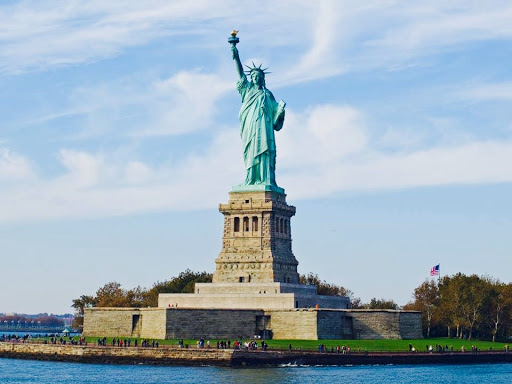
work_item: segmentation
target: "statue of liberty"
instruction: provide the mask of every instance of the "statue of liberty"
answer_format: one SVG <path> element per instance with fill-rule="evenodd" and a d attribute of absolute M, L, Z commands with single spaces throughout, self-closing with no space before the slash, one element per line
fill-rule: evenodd
<path fill-rule="evenodd" d="M 254 65 L 247 71 L 250 77 L 250 81 L 246 78 L 236 46 L 238 39 L 235 35 L 237 31 L 233 31 L 232 36 L 228 39 L 230 43 L 236 70 L 239 77 L 237 88 L 241 96 L 242 104 L 239 114 L 244 161 L 246 170 L 246 181 L 232 190 L 269 190 L 284 193 L 283 189 L 277 186 L 275 178 L 276 148 L 274 130 L 278 131 L 283 127 L 285 112 L 285 103 L 281 100 L 278 104 L 273 95 L 265 86 L 265 69 Z"/>

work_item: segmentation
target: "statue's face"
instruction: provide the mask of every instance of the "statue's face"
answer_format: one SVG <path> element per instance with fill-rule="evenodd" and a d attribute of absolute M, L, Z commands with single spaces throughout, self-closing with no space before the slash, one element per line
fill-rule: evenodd
<path fill-rule="evenodd" d="M 255 70 L 251 72 L 251 76 L 253 83 L 259 86 L 262 86 L 264 83 L 264 75 L 262 72 Z"/>

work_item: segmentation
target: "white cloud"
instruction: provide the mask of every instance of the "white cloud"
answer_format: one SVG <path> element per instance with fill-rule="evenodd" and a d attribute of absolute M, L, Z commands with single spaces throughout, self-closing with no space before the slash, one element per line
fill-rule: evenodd
<path fill-rule="evenodd" d="M 204 31 L 186 29 L 190 24 L 208 19 L 222 16 L 221 10 L 205 1 L 197 1 L 193 3 L 170 2 L 157 0 L 143 3 L 136 1 L 83 1 L 76 0 L 63 3 L 59 1 L 24 1 L 11 5 L 5 5 L 0 8 L 0 41 L 3 47 L 1 57 L 3 71 L 14 72 L 94 61 L 119 54 L 125 48 L 142 44 L 162 36 L 178 34 L 204 33 Z"/>
<path fill-rule="evenodd" d="M 59 136 L 59 140 L 78 140 L 108 134 L 115 132 L 116 136 L 129 136 L 134 137 L 187 134 L 205 129 L 212 124 L 216 115 L 218 101 L 229 91 L 236 92 L 233 81 L 228 81 L 214 74 L 209 74 L 198 71 L 181 71 L 166 79 L 140 78 L 126 77 L 106 83 L 81 86 L 69 92 L 63 107 L 59 105 L 54 108 L 63 108 L 42 116 L 30 118 L 23 123 L 29 125 L 49 124 L 56 120 L 73 117 L 74 122 L 67 132 Z"/>
<path fill-rule="evenodd" d="M 20 181 L 31 178 L 33 176 L 31 166 L 29 160 L 22 156 L 6 148 L 0 148 L 0 182 L 15 182 Z"/>
<path fill-rule="evenodd" d="M 286 71 L 280 81 L 276 82 L 276 85 L 284 84 L 288 85 L 308 81 L 315 79 L 329 77 L 340 73 L 346 70 L 346 66 L 343 66 L 338 62 L 336 48 L 345 37 L 342 32 L 348 30 L 343 23 L 343 6 L 341 2 L 333 1 L 321 1 L 312 27 L 312 41 L 309 49 L 303 56 L 299 58 L 298 62 Z"/>
<path fill-rule="evenodd" d="M 8 178 L 9 183 L 0 196 L 0 222 L 59 219 L 65 218 L 74 219 L 89 217 L 104 217 L 165 210 L 189 210 L 211 208 L 224 198 L 229 187 L 242 181 L 243 165 L 240 156 L 233 154 L 240 149 L 232 143 L 237 142 L 237 128 L 227 132 L 222 132 L 216 137 L 207 151 L 200 155 L 191 154 L 177 163 L 153 168 L 141 161 L 135 160 L 122 161 L 102 153 L 94 153 L 65 149 L 59 152 L 58 159 L 63 168 L 63 173 L 51 179 L 31 177 L 31 169 L 27 170 L 24 175 L 18 175 L 23 185 Z M 20 167 L 15 165 L 22 162 L 13 160 L 10 154 L 11 161 L 4 161 L 0 157 L 0 176 L 5 174 L 10 175 Z"/>
<path fill-rule="evenodd" d="M 196 72 L 180 72 L 166 80 L 157 82 L 149 93 L 153 96 L 147 107 L 153 110 L 149 116 L 156 116 L 156 121 L 149 124 L 150 128 L 137 131 L 134 135 L 151 135 L 182 134 L 203 129 L 210 125 L 215 114 L 215 104 L 226 92 L 234 89 L 232 82 L 223 80 L 216 75 Z"/>
<path fill-rule="evenodd" d="M 126 166 L 124 176 L 122 179 L 128 184 L 132 184 L 136 185 L 148 182 L 153 176 L 153 170 L 151 169 L 143 163 L 139 161 L 129 161 Z"/>
<path fill-rule="evenodd" d="M 426 4 L 404 1 L 388 1 L 346 2 L 329 0 L 317 1 L 246 2 L 242 8 L 238 2 L 230 0 L 218 1 L 171 2 L 163 0 L 143 2 L 133 0 L 117 1 L 69 1 L 64 4 L 60 1 L 27 1 L 0 6 L 0 72 L 21 72 L 96 61 L 119 55 L 128 48 L 145 45 L 158 39 L 176 36 L 192 42 L 200 41 L 202 49 L 210 53 L 219 50 L 220 29 L 236 26 L 241 29 L 242 44 L 260 51 L 264 48 L 286 49 L 293 53 L 285 56 L 280 84 L 288 84 L 333 76 L 340 73 L 365 68 L 406 66 L 420 63 L 417 59 L 440 52 L 447 47 L 471 42 L 512 37 L 512 5 L 498 1 L 476 2 L 456 1 L 434 1 Z M 195 44 L 188 49 L 198 49 Z"/>
<path fill-rule="evenodd" d="M 385 16 L 395 16 L 400 22 L 389 27 L 382 37 L 371 41 L 372 45 L 378 46 L 382 49 L 390 49 L 395 51 L 404 50 L 409 54 L 413 51 L 417 54 L 419 49 L 437 49 L 450 45 L 473 41 L 500 38 L 510 38 L 512 34 L 512 27 L 509 21 L 512 16 L 512 5 L 500 1 L 483 3 L 460 1 L 445 2 L 441 1 L 434 1 L 427 5 L 419 3 L 397 3 L 393 10 Z"/>
<path fill-rule="evenodd" d="M 59 156 L 60 163 L 69 171 L 65 177 L 70 177 L 69 183 L 74 185 L 77 187 L 92 187 L 98 184 L 100 173 L 102 170 L 104 163 L 101 156 L 94 156 L 87 153 L 68 150 L 61 150 Z"/>
<path fill-rule="evenodd" d="M 367 144 L 367 139 L 362 116 L 356 109 L 346 106 L 323 105 L 325 106 L 318 106 L 300 114 L 296 114 L 291 111 L 287 113 L 285 126 L 282 131 L 276 134 L 279 148 L 278 160 L 283 170 L 294 169 L 301 167 L 315 168 L 320 164 L 327 164 L 357 153 L 365 149 Z"/>
<path fill-rule="evenodd" d="M 0 222 L 110 216 L 167 210 L 208 209 L 225 200 L 230 187 L 242 181 L 244 174 L 238 129 L 232 126 L 229 130 L 219 132 L 204 153 L 192 153 L 177 163 L 152 167 L 140 160 L 119 160 L 110 155 L 65 149 L 60 151 L 58 158 L 63 168 L 63 174 L 47 180 L 36 177 L 27 160 L 7 150 L 0 151 L 0 176 L 5 183 L 0 199 Z M 435 185 L 512 182 L 512 169 L 504 165 L 512 163 L 512 139 L 501 141 L 475 141 L 457 145 L 431 147 L 420 150 L 403 149 L 392 153 L 380 152 L 371 146 L 372 141 L 365 127 L 365 119 L 362 113 L 348 106 L 325 105 L 314 107 L 300 114 L 289 111 L 284 130 L 278 133 L 278 183 L 297 199 L 322 197 L 348 190 L 372 190 L 410 188 Z"/>
<path fill-rule="evenodd" d="M 488 83 L 482 83 L 465 86 L 451 93 L 451 97 L 457 100 L 463 100 L 473 102 L 505 100 L 512 100 L 512 81 L 504 81 L 506 82 Z"/>
<path fill-rule="evenodd" d="M 434 185 L 465 184 L 512 182 L 512 169 L 503 165 L 512 162 L 512 140 L 498 141 L 475 141 L 467 137 L 464 141 L 444 139 L 442 144 L 436 145 L 424 143 L 410 148 L 407 140 L 403 141 L 403 147 L 396 147 L 393 152 L 381 152 L 372 146 L 372 141 L 364 125 L 364 115 L 350 107 L 338 107 L 330 105 L 313 108 L 304 115 L 290 114 L 282 133 L 278 133 L 278 183 L 292 192 L 295 198 L 314 198 L 348 190 L 398 189 Z"/>
<path fill-rule="evenodd" d="M 0 72 L 23 72 L 29 70 L 43 70 L 57 66 L 70 65 L 86 62 L 93 62 L 118 55 L 128 48 L 142 45 L 164 37 L 179 36 L 185 41 L 193 43 L 219 37 L 219 28 L 227 28 L 221 40 L 225 40 L 233 25 L 243 25 L 246 31 L 255 30 L 255 41 L 261 40 L 262 31 L 266 34 L 278 30 L 284 25 L 297 29 L 297 19 L 304 20 L 302 9 L 313 7 L 307 2 L 290 2 L 284 1 L 279 4 L 271 3 L 263 7 L 261 2 L 246 3 L 242 6 L 234 0 L 221 0 L 214 2 L 203 0 L 191 2 L 171 2 L 164 0 L 155 0 L 143 2 L 133 0 L 111 1 L 92 0 L 88 1 L 72 0 L 64 4 L 60 1 L 47 1 L 43 2 L 28 0 L 17 3 L 0 6 L 0 42 L 3 48 L 0 54 Z M 275 38 L 265 41 L 275 44 L 281 44 L 283 40 L 290 41 L 291 35 L 275 33 Z M 253 7 L 257 7 L 258 12 L 253 12 Z M 245 41 L 252 42 L 248 35 Z M 207 43 L 203 49 L 209 49 Z"/>

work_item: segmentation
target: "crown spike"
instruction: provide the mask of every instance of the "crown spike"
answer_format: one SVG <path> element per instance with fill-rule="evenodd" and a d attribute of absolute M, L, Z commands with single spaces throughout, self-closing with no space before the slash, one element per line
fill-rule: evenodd
<path fill-rule="evenodd" d="M 253 70 L 254 71 L 256 70 L 261 72 L 264 74 L 268 74 L 272 72 L 267 72 L 268 67 L 262 69 L 262 64 L 261 64 L 258 66 L 255 65 L 254 60 L 252 63 L 253 66 L 252 67 L 248 65 L 243 65 L 248 69 L 244 71 L 247 74 L 251 74 Z"/>

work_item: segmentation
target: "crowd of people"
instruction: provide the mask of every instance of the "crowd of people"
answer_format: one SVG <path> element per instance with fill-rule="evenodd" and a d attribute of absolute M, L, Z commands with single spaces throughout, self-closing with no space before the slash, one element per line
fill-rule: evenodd
<path fill-rule="evenodd" d="M 53 336 L 48 339 L 46 339 L 42 342 L 45 344 L 57 344 L 64 345 L 68 344 L 73 345 L 87 345 L 86 339 L 82 336 L 78 338 L 72 337 L 74 336 L 62 337 Z"/>
<path fill-rule="evenodd" d="M 335 353 L 347 354 L 351 353 L 351 349 L 349 346 L 343 345 L 342 346 L 338 345 L 336 347 L 332 346 L 330 348 L 325 345 L 324 343 L 318 345 L 318 352 L 323 353 L 329 352 L 332 353 L 337 352 Z M 292 348 L 291 344 L 290 343 L 289 349 L 291 352 Z"/>
<path fill-rule="evenodd" d="M 1 341 L 21 342 L 25 342 L 28 339 L 32 337 L 30 334 L 20 335 L 22 336 L 15 334 L 2 334 L 1 337 Z"/>
<path fill-rule="evenodd" d="M 125 348 L 134 347 L 138 347 L 151 348 L 159 348 L 160 345 L 158 341 L 146 339 L 141 339 L 143 340 L 135 339 L 133 341 L 129 338 L 117 338 L 113 337 L 110 344 L 113 347 Z M 97 346 L 107 346 L 107 337 L 97 338 Z"/>
<path fill-rule="evenodd" d="M 34 334 L 36 335 L 28 334 L 21 335 L 15 334 L 2 334 L 0 337 L 0 341 L 6 342 L 20 342 L 24 343 L 29 341 L 34 342 L 30 339 L 38 340 L 43 339 L 42 344 L 57 344 L 64 345 L 68 344 L 75 345 L 87 345 L 84 336 L 77 338 L 70 336 L 55 334 Z"/>
<path fill-rule="evenodd" d="M 83 345 L 87 346 L 87 342 L 84 336 L 77 337 L 55 334 L 38 335 L 0 334 L 0 341 L 5 342 L 33 342 L 29 339 L 45 339 L 41 342 L 45 344 L 64 345 Z M 107 337 L 97 338 L 97 346 L 108 346 L 122 348 L 136 347 L 151 348 L 160 348 L 159 341 L 146 339 L 135 339 L 115 337 L 111 339 L 110 343 L 107 342 Z M 266 351 L 269 345 L 263 340 L 254 339 L 245 341 L 236 340 L 232 342 L 231 340 L 220 340 L 216 341 L 216 349 L 230 349 L 251 351 L 260 350 Z M 352 350 L 350 346 L 343 345 L 331 346 L 329 347 L 322 343 L 318 345 L 318 353 L 331 353 L 350 354 Z M 439 344 L 433 345 L 426 344 L 424 351 L 428 353 L 454 353 L 454 347 L 447 345 L 444 346 Z M 212 348 L 211 342 L 204 337 L 197 339 L 196 348 Z M 178 339 L 178 348 L 188 348 L 183 339 Z M 475 345 L 471 345 L 471 354 L 478 354 L 479 348 Z M 409 342 L 409 351 L 415 353 L 419 351 Z M 463 353 L 467 352 L 465 346 L 460 346 L 460 352 Z M 509 353 L 509 345 L 504 345 L 504 351 Z M 288 349 L 290 352 L 294 350 L 292 344 L 289 344 Z M 357 352 L 361 353 L 361 348 L 357 347 Z M 488 351 L 493 351 L 491 346 Z"/>
<path fill-rule="evenodd" d="M 256 350 L 260 348 L 267 351 L 268 345 L 263 339 L 260 343 L 261 345 L 258 344 L 258 341 L 254 340 L 250 340 L 243 342 L 239 340 L 235 340 L 232 344 L 231 340 L 226 341 L 222 340 L 216 341 L 216 349 L 231 349 L 232 347 L 236 350 Z M 205 340 L 205 337 L 202 337 L 196 341 L 196 348 L 212 348 L 211 344 L 209 340 Z M 186 345 L 184 345 L 183 340 L 179 340 L 178 344 L 180 348 L 189 347 Z"/>

